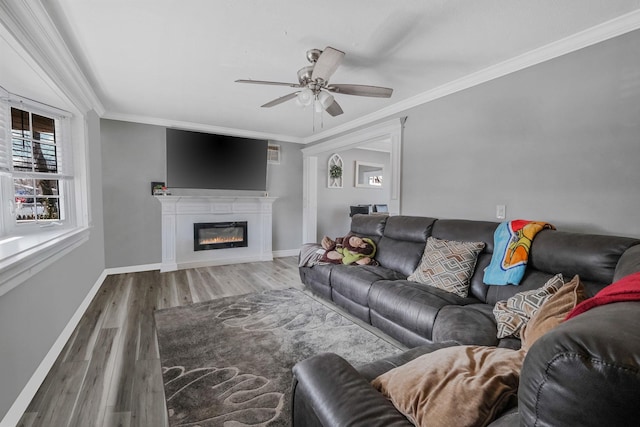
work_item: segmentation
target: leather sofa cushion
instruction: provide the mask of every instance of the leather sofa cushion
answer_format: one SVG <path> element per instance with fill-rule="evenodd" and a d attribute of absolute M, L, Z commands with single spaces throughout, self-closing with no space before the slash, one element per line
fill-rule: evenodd
<path fill-rule="evenodd" d="M 499 301 L 509 299 L 517 293 L 524 291 L 534 290 L 542 287 L 545 283 L 559 272 L 551 273 L 541 271 L 528 268 L 523 279 L 519 285 L 486 285 L 487 291 L 485 302 L 493 307 Z"/>
<path fill-rule="evenodd" d="M 392 403 L 373 388 L 367 380 L 358 373 L 356 369 L 340 356 L 330 353 L 323 353 L 304 360 L 296 364 L 293 368 L 295 396 L 293 400 L 294 410 L 294 418 L 302 421 L 303 426 L 315 425 L 315 419 L 323 426 L 356 426 L 379 427 L 413 427 L 410 421 L 396 410 Z M 301 415 L 296 414 L 301 400 L 307 401 L 307 407 L 312 407 L 314 416 L 309 421 Z"/>
<path fill-rule="evenodd" d="M 613 282 L 617 281 L 630 274 L 640 271 L 640 244 L 636 244 L 636 245 L 627 250 L 622 256 L 618 262 L 614 275 Z"/>
<path fill-rule="evenodd" d="M 579 426 L 617 426 L 636 425 L 640 419 L 640 406 L 637 402 L 637 391 L 640 387 L 640 302 L 621 302 L 595 308 L 560 324 L 536 341 L 529 350 L 522 369 L 518 399 L 521 425 L 554 426 L 564 425 Z"/>
<path fill-rule="evenodd" d="M 431 235 L 431 230 L 436 219 L 428 217 L 396 216 L 388 218 L 384 231 L 384 236 L 391 239 L 413 242 L 418 242 L 425 243 L 427 238 Z"/>
<path fill-rule="evenodd" d="M 433 328 L 432 338 L 434 342 L 443 342 L 452 340 L 462 344 L 470 344 L 490 346 L 497 346 L 499 341 L 496 334 L 497 330 L 495 318 L 492 312 L 493 307 L 486 304 L 470 304 L 463 306 L 455 306 L 451 305 L 442 307 L 437 315 Z"/>
<path fill-rule="evenodd" d="M 561 273 L 567 278 L 577 275 L 584 281 L 598 282 L 605 286 L 612 283 L 616 267 L 619 259 L 626 249 L 637 243 L 637 239 L 622 237 L 573 233 L 551 230 L 543 230 L 535 236 L 530 252 L 529 267 L 552 274 Z"/>
<path fill-rule="evenodd" d="M 380 215 L 358 215 L 351 218 L 351 232 L 357 235 L 370 237 L 377 243 L 382 236 L 388 216 Z"/>
<path fill-rule="evenodd" d="M 462 241 L 485 242 L 485 253 L 493 253 L 494 245 L 494 234 L 498 224 L 494 222 L 465 220 L 447 219 L 440 219 L 435 222 L 432 231 L 432 236 L 440 239 Z"/>
<path fill-rule="evenodd" d="M 431 339 L 410 330 L 404 326 L 390 320 L 375 312 L 375 310 L 371 310 L 369 311 L 371 325 L 395 339 L 407 347 L 412 348 L 432 343 Z"/>
<path fill-rule="evenodd" d="M 487 294 L 489 287 L 483 283 L 484 269 L 489 265 L 492 255 L 491 254 L 484 252 L 478 255 L 474 273 L 470 279 L 469 292 L 469 296 L 475 297 L 481 301 L 486 302 Z"/>
<path fill-rule="evenodd" d="M 378 244 L 378 249 L 375 258 L 382 266 L 399 272 L 403 274 L 405 278 L 413 272 L 417 266 L 423 254 L 425 246 L 425 242 L 411 242 L 392 239 L 383 236 Z"/>
<path fill-rule="evenodd" d="M 446 305 L 465 305 L 480 302 L 474 298 L 463 298 L 442 290 L 432 287 L 404 280 L 394 281 L 381 280 L 374 283 L 371 287 L 368 300 L 369 307 L 379 315 L 429 340 L 432 338 L 432 327 L 439 310 Z"/>
<path fill-rule="evenodd" d="M 333 264 L 330 264 L 328 265 L 316 265 L 312 267 L 300 267 L 299 272 L 301 277 L 301 281 L 311 287 L 313 291 L 330 300 L 331 289 L 330 286 L 330 277 L 332 269 L 337 265 Z"/>
<path fill-rule="evenodd" d="M 368 296 L 371 285 L 376 281 L 381 280 L 401 280 L 406 278 L 402 274 L 390 269 L 379 266 L 360 266 L 336 265 L 333 269 L 331 275 L 331 285 L 334 290 L 339 292 L 343 296 L 361 305 L 368 306 Z"/>
<path fill-rule="evenodd" d="M 370 309 L 366 306 L 355 302 L 350 299 L 343 296 L 337 291 L 335 289 L 331 289 L 331 300 L 338 306 L 342 308 L 347 312 L 361 320 L 367 323 L 371 323 L 370 314 Z"/>
<path fill-rule="evenodd" d="M 435 219 L 426 217 L 397 216 L 388 218 L 384 231 L 384 236 L 379 240 L 376 258 L 382 266 L 395 270 L 403 274 L 405 278 L 414 271 L 420 260 L 424 251 L 426 240 L 430 235 Z"/>

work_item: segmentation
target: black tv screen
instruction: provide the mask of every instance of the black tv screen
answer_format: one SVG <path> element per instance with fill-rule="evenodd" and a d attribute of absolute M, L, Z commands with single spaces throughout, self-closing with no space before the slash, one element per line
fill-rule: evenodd
<path fill-rule="evenodd" d="M 167 187 L 172 188 L 181 188 L 266 191 L 267 160 L 267 141 L 245 138 L 211 134 L 167 128 L 166 133 L 167 165 Z"/>

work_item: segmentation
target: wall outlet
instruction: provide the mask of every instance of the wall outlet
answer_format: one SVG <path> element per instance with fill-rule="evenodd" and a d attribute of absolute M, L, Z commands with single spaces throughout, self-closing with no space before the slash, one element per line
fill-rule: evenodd
<path fill-rule="evenodd" d="M 505 219 L 506 217 L 506 205 L 496 205 L 496 218 L 499 219 Z"/>

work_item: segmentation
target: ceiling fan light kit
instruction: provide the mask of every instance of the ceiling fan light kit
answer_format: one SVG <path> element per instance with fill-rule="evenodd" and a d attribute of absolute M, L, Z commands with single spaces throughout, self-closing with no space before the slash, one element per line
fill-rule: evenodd
<path fill-rule="evenodd" d="M 297 99 L 298 105 L 302 106 L 303 107 L 309 106 L 314 100 L 314 95 L 312 90 L 308 88 L 304 88 L 299 92 L 297 94 Z"/>
<path fill-rule="evenodd" d="M 262 105 L 262 107 L 269 108 L 295 98 L 298 105 L 304 107 L 314 104 L 314 111 L 319 112 L 325 111 L 332 116 L 337 116 L 344 113 L 342 109 L 330 92 L 348 95 L 385 98 L 390 98 L 394 89 L 376 86 L 347 84 L 329 84 L 329 80 L 341 63 L 345 53 L 331 47 L 327 47 L 323 50 L 315 49 L 308 50 L 306 55 L 307 59 L 312 65 L 306 66 L 298 70 L 298 83 L 288 83 L 251 80 L 235 80 L 239 83 L 243 83 L 285 86 L 302 89 L 298 91 L 281 97 Z"/>
<path fill-rule="evenodd" d="M 316 100 L 318 104 L 322 107 L 322 110 L 326 110 L 334 101 L 334 97 L 330 94 L 324 91 L 320 91 L 317 95 L 317 99 Z"/>

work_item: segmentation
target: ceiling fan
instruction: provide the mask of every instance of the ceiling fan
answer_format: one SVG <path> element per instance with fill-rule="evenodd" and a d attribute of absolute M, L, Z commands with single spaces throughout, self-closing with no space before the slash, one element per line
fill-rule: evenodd
<path fill-rule="evenodd" d="M 290 83 L 254 80 L 235 80 L 239 83 L 285 86 L 302 89 L 280 97 L 261 106 L 267 108 L 275 106 L 295 98 L 300 105 L 307 106 L 313 103 L 316 111 L 320 112 L 324 110 L 332 116 L 338 116 L 344 112 L 331 93 L 372 97 L 390 98 L 394 89 L 376 86 L 348 84 L 332 84 L 328 81 L 342 61 L 345 53 L 331 47 L 327 47 L 323 50 L 315 49 L 308 50 L 306 55 L 308 60 L 312 65 L 306 66 L 298 70 L 298 83 Z"/>

